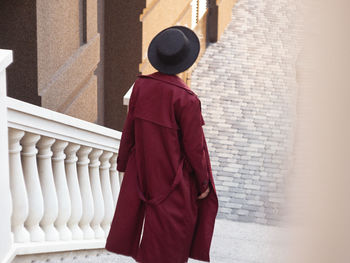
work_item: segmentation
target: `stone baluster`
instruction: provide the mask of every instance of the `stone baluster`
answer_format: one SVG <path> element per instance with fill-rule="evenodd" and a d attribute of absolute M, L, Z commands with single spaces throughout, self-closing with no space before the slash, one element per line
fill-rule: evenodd
<path fill-rule="evenodd" d="M 83 232 L 79 226 L 79 223 L 83 213 L 82 201 L 81 196 L 78 178 L 77 171 L 77 161 L 78 159 L 76 154 L 80 147 L 81 146 L 73 143 L 69 143 L 65 150 L 66 157 L 65 162 L 65 166 L 68 185 L 70 195 L 71 205 L 71 215 L 69 220 L 68 225 L 72 233 L 72 239 L 79 240 L 84 238 Z"/>
<path fill-rule="evenodd" d="M 52 161 L 53 171 L 55 182 L 57 194 L 58 202 L 58 215 L 55 224 L 59 233 L 61 240 L 68 240 L 72 239 L 72 234 L 68 227 L 67 228 L 67 223 L 70 217 L 71 213 L 71 204 L 70 200 L 69 191 L 66 178 L 64 161 L 65 157 L 64 150 L 68 144 L 66 141 L 56 140 L 52 147 L 53 154 Z"/>
<path fill-rule="evenodd" d="M 45 234 L 39 225 L 44 213 L 44 205 L 42 193 L 39 179 L 37 163 L 36 158 L 37 150 L 35 147 L 36 143 L 40 140 L 40 135 L 33 134 L 28 132 L 27 131 L 21 141 L 21 143 L 23 148 L 21 153 L 22 157 L 22 162 L 23 170 L 26 186 L 28 197 L 29 211 L 28 216 L 25 222 L 25 225 L 29 231 L 30 235 L 31 241 L 45 241 Z"/>
<path fill-rule="evenodd" d="M 78 159 L 78 175 L 81 194 L 82 200 L 83 213 L 79 224 L 84 234 L 84 239 L 92 239 L 96 236 L 90 225 L 90 223 L 94 215 L 94 206 L 89 175 L 89 170 L 88 166 L 89 162 L 88 155 L 91 151 L 92 147 L 83 146 L 77 151 Z"/>
<path fill-rule="evenodd" d="M 101 223 L 104 217 L 104 204 L 101 186 L 100 176 L 99 172 L 99 168 L 100 164 L 99 159 L 103 151 L 99 149 L 93 149 L 89 156 L 90 162 L 89 167 L 90 179 L 93 197 L 94 205 L 94 214 L 93 218 L 91 222 L 91 226 L 95 233 L 95 238 L 103 238 L 105 235 L 105 233 L 101 227 Z"/>
<path fill-rule="evenodd" d="M 100 158 L 101 163 L 100 168 L 100 173 L 102 190 L 104 203 L 104 208 L 105 212 L 103 220 L 101 224 L 103 229 L 105 232 L 105 236 L 106 238 L 108 234 L 110 229 L 110 225 L 113 218 L 114 212 L 114 205 L 113 194 L 112 194 L 110 178 L 109 171 L 110 165 L 109 161 L 113 154 L 112 152 L 108 152 L 104 151 Z"/>
<path fill-rule="evenodd" d="M 25 132 L 13 128 L 9 128 L 9 157 L 10 185 L 12 200 L 12 206 L 13 206 L 11 219 L 12 231 L 14 235 L 14 242 L 30 242 L 30 237 L 29 232 L 24 228 L 24 223 L 28 215 L 28 200 L 26 188 L 22 168 L 20 152 L 22 148 L 19 143 Z"/>
<path fill-rule="evenodd" d="M 55 227 L 54 228 L 54 223 L 58 215 L 58 202 L 56 192 L 54 179 L 53 175 L 51 158 L 52 154 L 51 147 L 55 140 L 54 138 L 42 137 L 37 144 L 37 147 L 39 151 L 37 156 L 38 158 L 38 169 L 43 196 L 44 204 L 44 215 L 40 223 L 41 226 L 45 232 L 46 240 L 51 241 L 59 239 L 59 234 Z"/>
<path fill-rule="evenodd" d="M 116 169 L 116 165 L 117 155 L 115 152 L 112 157 L 110 159 L 110 165 L 111 163 L 110 170 L 110 175 L 111 187 L 113 196 L 114 206 L 116 205 L 119 193 L 120 183 L 121 182 L 119 176 L 118 178 L 118 173 Z"/>

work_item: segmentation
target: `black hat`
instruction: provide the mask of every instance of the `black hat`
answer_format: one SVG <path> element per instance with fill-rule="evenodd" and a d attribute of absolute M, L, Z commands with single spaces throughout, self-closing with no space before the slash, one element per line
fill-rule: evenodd
<path fill-rule="evenodd" d="M 151 42 L 148 49 L 148 58 L 153 67 L 157 69 L 160 72 L 167 74 L 177 74 L 182 72 L 189 68 L 196 60 L 198 56 L 200 48 L 200 43 L 196 34 L 189 28 L 182 26 L 174 26 L 165 29 L 156 35 Z"/>

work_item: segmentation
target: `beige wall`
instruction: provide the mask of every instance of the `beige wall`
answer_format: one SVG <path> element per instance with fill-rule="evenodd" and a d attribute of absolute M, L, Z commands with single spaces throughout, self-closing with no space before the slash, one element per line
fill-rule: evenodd
<path fill-rule="evenodd" d="M 217 42 L 220 38 L 232 18 L 232 9 L 234 6 L 236 2 L 236 0 L 208 0 L 209 2 L 208 26 L 208 40 L 211 42 Z"/>
<path fill-rule="evenodd" d="M 96 122 L 97 118 L 97 82 L 94 72 L 100 59 L 100 39 L 97 29 L 97 0 L 87 0 L 85 8 L 82 4 L 84 1 L 74 0 L 63 0 L 57 1 L 37 0 L 37 26 L 38 48 L 38 92 L 42 99 L 42 106 L 57 111 L 92 122 Z"/>
<path fill-rule="evenodd" d="M 218 24 L 217 29 L 218 27 L 218 41 L 231 20 L 232 18 L 232 9 L 234 6 L 236 2 L 236 0 L 216 0 L 218 8 Z"/>

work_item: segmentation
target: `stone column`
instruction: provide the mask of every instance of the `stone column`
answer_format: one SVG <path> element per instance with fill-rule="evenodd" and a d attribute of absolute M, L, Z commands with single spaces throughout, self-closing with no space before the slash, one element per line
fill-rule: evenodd
<path fill-rule="evenodd" d="M 123 97 L 130 87 L 139 73 L 139 65 L 142 61 L 142 24 L 140 20 L 140 15 L 143 9 L 146 5 L 145 0 L 130 0 L 126 1 L 114 0 L 105 1 L 104 43 L 105 54 L 104 63 L 104 125 L 110 128 L 121 130 L 126 116 L 127 109 L 123 104 Z"/>
<path fill-rule="evenodd" d="M 12 63 L 12 52 L 9 50 L 0 50 L 0 146 L 0 157 L 1 171 L 3 176 L 0 177 L 0 191 L 1 195 L 0 202 L 1 215 L 0 220 L 0 261 L 6 260 L 6 256 L 7 257 L 12 245 L 13 241 L 11 234 L 11 196 L 9 182 L 9 170 L 8 147 L 7 112 L 6 104 L 4 100 L 6 96 L 6 69 L 8 65 Z"/>

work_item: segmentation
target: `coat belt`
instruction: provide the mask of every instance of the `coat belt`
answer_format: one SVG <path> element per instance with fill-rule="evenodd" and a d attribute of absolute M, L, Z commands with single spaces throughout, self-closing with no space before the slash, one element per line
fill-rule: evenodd
<path fill-rule="evenodd" d="M 182 180 L 183 176 L 183 170 L 184 158 L 182 158 L 178 167 L 176 173 L 175 177 L 169 190 L 164 193 L 150 199 L 147 199 L 141 189 L 140 184 L 141 186 L 139 175 L 137 171 L 137 189 L 140 199 L 144 201 L 146 204 L 153 205 L 158 205 L 166 199 L 172 192 L 180 182 Z"/>

